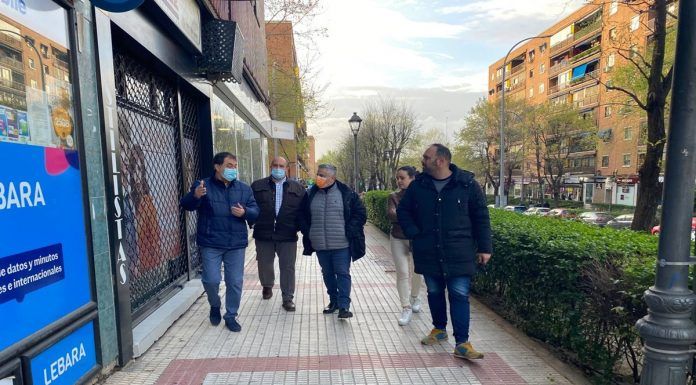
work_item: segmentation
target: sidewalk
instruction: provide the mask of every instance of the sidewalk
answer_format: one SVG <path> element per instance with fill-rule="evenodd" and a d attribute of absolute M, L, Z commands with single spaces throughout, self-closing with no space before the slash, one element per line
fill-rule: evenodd
<path fill-rule="evenodd" d="M 243 328 L 241 333 L 230 333 L 223 324 L 214 328 L 208 321 L 208 305 L 203 295 L 195 303 L 148 352 L 108 378 L 104 383 L 109 385 L 268 384 L 481 384 L 486 385 L 527 384 L 587 384 L 575 369 L 566 366 L 472 298 L 471 340 L 476 348 L 486 354 L 483 360 L 470 362 L 452 357 L 453 341 L 434 347 L 422 346 L 419 341 L 432 327 L 428 309 L 415 315 L 410 325 L 401 328 L 396 321 L 400 311 L 387 236 L 370 224 L 366 228 L 368 255 L 353 265 L 352 319 L 346 322 L 338 321 L 335 315 L 324 315 L 321 311 L 327 302 L 317 258 L 298 255 L 297 266 L 296 313 L 288 313 L 282 309 L 278 283 L 271 300 L 262 300 L 252 242 L 247 253 L 245 281 L 239 320 Z"/>

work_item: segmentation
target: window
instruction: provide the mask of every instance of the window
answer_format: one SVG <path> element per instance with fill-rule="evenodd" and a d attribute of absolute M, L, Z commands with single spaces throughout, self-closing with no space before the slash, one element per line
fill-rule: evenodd
<path fill-rule="evenodd" d="M 35 89 L 38 89 L 38 85 L 37 81 L 32 79 L 30 82 L 31 87 Z"/>
<path fill-rule="evenodd" d="M 529 71 L 529 76 L 531 79 L 534 75 L 533 69 Z"/>
<path fill-rule="evenodd" d="M 544 83 L 540 83 L 539 86 L 539 93 L 542 94 L 545 92 L 545 85 Z"/>
<path fill-rule="evenodd" d="M 48 75 L 49 73 L 49 67 L 46 65 L 44 65 L 44 74 Z"/>
<path fill-rule="evenodd" d="M 495 74 L 492 73 L 491 76 L 491 81 L 494 81 L 495 79 Z"/>
<path fill-rule="evenodd" d="M 545 71 L 545 65 L 543 62 L 541 65 L 540 63 L 539 69 L 539 73 L 543 74 Z"/>
<path fill-rule="evenodd" d="M 623 167 L 630 167 L 631 165 L 631 154 L 623 154 Z"/>
<path fill-rule="evenodd" d="M 29 66 L 31 69 L 35 69 L 36 67 L 35 68 L 35 63 L 34 59 L 30 58 L 28 60 Z"/>
<path fill-rule="evenodd" d="M 609 167 L 609 157 L 608 155 L 604 155 L 603 157 L 602 155 L 601 166 L 602 168 L 606 168 Z"/>
<path fill-rule="evenodd" d="M 493 95 L 495 93 L 495 89 L 490 89 L 489 91 L 489 95 Z"/>
<path fill-rule="evenodd" d="M 646 154 L 645 153 L 641 153 L 639 154 L 638 155 L 638 165 L 641 166 L 645 163 Z"/>
<path fill-rule="evenodd" d="M 533 49 L 529 51 L 529 55 L 528 60 L 530 63 L 534 61 L 535 57 L 535 50 Z"/>
<path fill-rule="evenodd" d="M 631 127 L 628 127 L 624 128 L 624 140 L 632 140 L 632 129 Z"/>
<path fill-rule="evenodd" d="M 532 98 L 534 95 L 534 89 L 533 87 L 529 89 L 529 98 Z"/>
<path fill-rule="evenodd" d="M 616 28 L 611 28 L 609 32 L 609 36 L 611 40 L 612 41 L 616 41 L 617 37 L 617 33 Z"/>
<path fill-rule="evenodd" d="M 544 53 L 545 52 L 547 48 L 547 44 L 545 43 L 543 43 L 543 44 L 539 46 L 539 49 L 540 53 Z"/>
<path fill-rule="evenodd" d="M 612 114 L 612 107 L 610 106 L 605 106 L 604 111 L 604 116 L 606 117 L 610 117 Z"/>
<path fill-rule="evenodd" d="M 608 56 L 607 61 L 607 66 L 611 68 L 612 67 L 615 65 L 615 55 L 614 53 L 610 53 Z"/>
<path fill-rule="evenodd" d="M 640 15 L 635 15 L 631 20 L 630 29 L 631 31 L 635 31 L 639 28 L 640 24 Z"/>
<path fill-rule="evenodd" d="M 11 71 L 7 69 L 3 68 L 0 67 L 0 78 L 2 78 L 4 80 L 11 81 L 12 79 L 11 75 Z"/>
<path fill-rule="evenodd" d="M 41 54 L 44 58 L 48 58 L 48 47 L 45 45 L 41 44 L 40 46 L 40 50 Z"/>
<path fill-rule="evenodd" d="M 611 2 L 609 14 L 612 15 L 616 14 L 618 10 L 618 0 L 614 0 Z"/>

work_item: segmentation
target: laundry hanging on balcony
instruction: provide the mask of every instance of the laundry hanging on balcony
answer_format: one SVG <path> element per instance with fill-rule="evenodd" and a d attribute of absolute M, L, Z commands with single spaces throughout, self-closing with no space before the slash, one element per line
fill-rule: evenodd
<path fill-rule="evenodd" d="M 587 71 L 587 68 L 589 63 L 585 63 L 587 64 L 584 64 L 574 68 L 572 72 L 572 76 L 571 81 L 584 77 Z"/>

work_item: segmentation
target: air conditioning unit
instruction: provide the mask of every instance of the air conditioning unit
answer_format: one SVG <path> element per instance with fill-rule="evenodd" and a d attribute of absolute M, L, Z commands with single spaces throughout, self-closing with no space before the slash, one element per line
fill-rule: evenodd
<path fill-rule="evenodd" d="M 199 68 L 206 76 L 209 80 L 216 81 L 224 81 L 240 83 L 243 75 L 244 39 L 240 30 L 236 22 L 216 19 L 213 19 L 205 24 L 203 31 L 202 56 L 199 64 Z"/>

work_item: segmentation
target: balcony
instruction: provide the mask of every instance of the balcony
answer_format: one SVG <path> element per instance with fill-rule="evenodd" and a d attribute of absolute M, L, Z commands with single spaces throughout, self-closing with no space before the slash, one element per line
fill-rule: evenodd
<path fill-rule="evenodd" d="M 566 69 L 570 66 L 570 62 L 567 60 L 565 60 L 549 68 L 549 77 L 553 77 L 557 75 L 565 69 Z"/>
<path fill-rule="evenodd" d="M 523 64 L 517 66 L 512 68 L 509 74 L 510 75 L 506 74 L 506 77 L 515 75 L 521 72 L 525 69 L 525 65 Z"/>
<path fill-rule="evenodd" d="M 593 80 L 597 80 L 599 75 L 599 71 L 600 70 L 596 69 L 592 71 L 587 73 L 586 73 L 581 77 L 576 78 L 571 80 L 570 82 L 570 86 L 573 87 L 577 86 L 587 81 Z"/>
<path fill-rule="evenodd" d="M 559 84 L 552 86 L 549 87 L 548 92 L 549 97 L 550 97 L 554 94 L 564 91 L 567 91 L 570 87 L 569 88 L 569 83 L 559 83 Z"/>
<path fill-rule="evenodd" d="M 8 56 L 3 56 L 5 57 L 0 57 L 0 64 L 9 68 L 23 73 L 24 71 L 24 67 L 22 62 L 12 58 Z"/>
<path fill-rule="evenodd" d="M 574 56 L 570 59 L 570 62 L 574 64 L 580 61 L 598 53 L 600 53 L 601 49 L 601 45 L 597 45 L 584 51 Z"/>
<path fill-rule="evenodd" d="M 21 39 L 13 37 L 6 33 L 0 33 L 0 44 L 13 48 L 19 51 L 23 51 L 23 44 Z"/>
<path fill-rule="evenodd" d="M 26 89 L 26 85 L 23 83 L 18 82 L 6 79 L 4 79 L 0 78 L 0 87 L 5 87 L 3 88 L 9 89 L 16 92 L 18 91 L 21 93 L 25 93 Z"/>
<path fill-rule="evenodd" d="M 574 41 L 574 37 L 570 36 L 565 40 L 557 44 L 550 48 L 550 55 L 552 56 L 567 49 L 571 46 Z"/>
<path fill-rule="evenodd" d="M 601 18 L 584 28 L 580 30 L 573 35 L 574 41 L 578 42 L 582 39 L 595 35 L 597 33 L 601 32 L 602 27 L 602 23 Z"/>
<path fill-rule="evenodd" d="M 593 107 L 597 105 L 599 101 L 599 95 L 592 95 L 584 98 L 580 100 L 577 100 L 573 102 L 574 106 L 579 109 L 584 109 Z"/>

